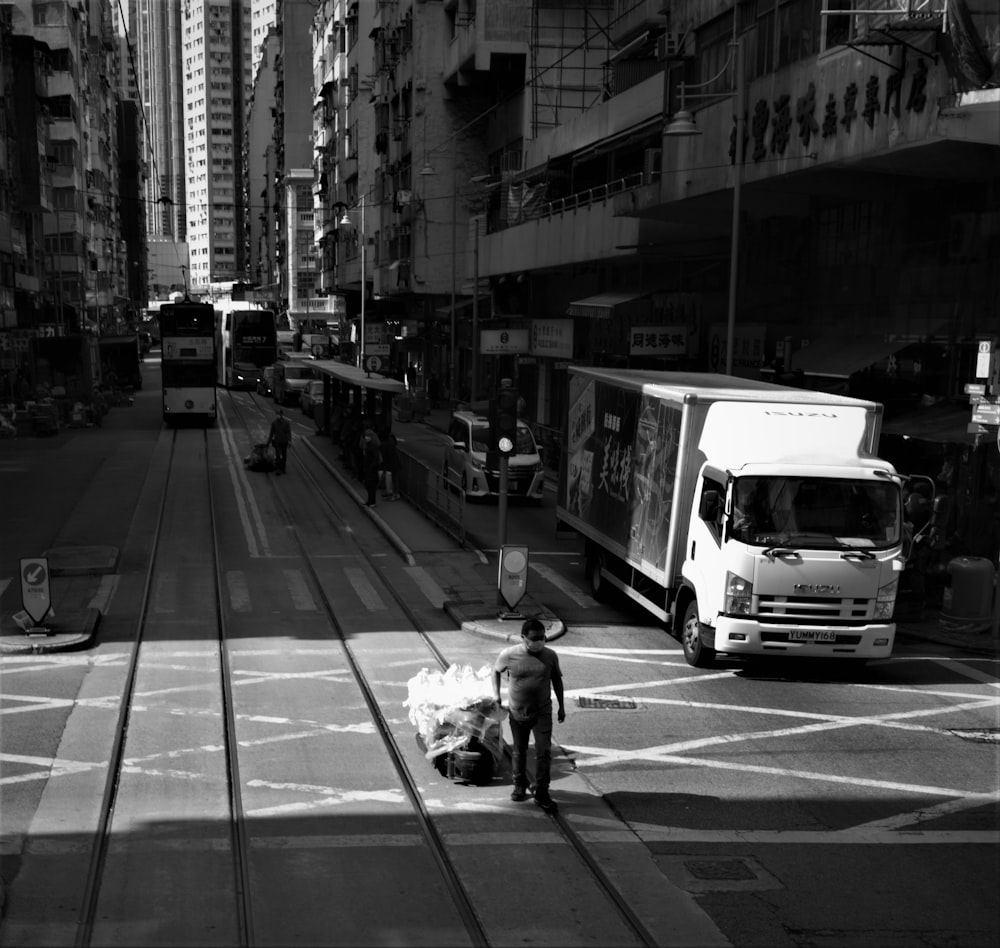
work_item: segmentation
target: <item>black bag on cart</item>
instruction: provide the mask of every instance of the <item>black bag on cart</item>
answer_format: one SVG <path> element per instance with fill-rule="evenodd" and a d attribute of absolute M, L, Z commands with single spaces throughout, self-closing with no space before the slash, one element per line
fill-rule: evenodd
<path fill-rule="evenodd" d="M 269 472 L 274 469 L 274 456 L 273 449 L 266 443 L 255 444 L 250 454 L 244 460 L 244 464 L 250 471 Z"/>

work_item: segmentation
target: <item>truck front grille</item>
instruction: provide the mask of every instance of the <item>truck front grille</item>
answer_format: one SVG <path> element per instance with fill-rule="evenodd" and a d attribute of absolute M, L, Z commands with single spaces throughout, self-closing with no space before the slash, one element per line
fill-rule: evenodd
<path fill-rule="evenodd" d="M 871 600 L 865 599 L 844 598 L 840 599 L 816 597 L 760 596 L 757 603 L 756 614 L 761 622 L 794 622 L 798 624 L 849 624 L 868 620 L 871 615 Z"/>

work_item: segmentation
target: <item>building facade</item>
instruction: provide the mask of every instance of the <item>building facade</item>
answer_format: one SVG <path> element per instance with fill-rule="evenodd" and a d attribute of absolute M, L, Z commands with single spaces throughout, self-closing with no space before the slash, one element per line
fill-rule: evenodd
<path fill-rule="evenodd" d="M 243 203 L 246 112 L 252 91 L 251 60 L 251 0 L 217 5 L 206 0 L 186 0 L 181 9 L 181 55 L 184 111 L 183 138 L 190 284 L 195 291 L 206 291 L 213 286 L 243 281 L 246 269 L 244 233 L 246 208 Z"/>

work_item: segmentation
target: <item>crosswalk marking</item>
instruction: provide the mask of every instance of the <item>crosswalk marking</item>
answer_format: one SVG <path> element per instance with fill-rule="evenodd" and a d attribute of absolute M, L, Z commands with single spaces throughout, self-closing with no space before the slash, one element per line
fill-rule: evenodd
<path fill-rule="evenodd" d="M 244 573 L 240 571 L 230 571 L 225 574 L 231 609 L 235 612 L 251 612 L 251 604 L 249 591 Z"/>
<path fill-rule="evenodd" d="M 366 608 L 371 612 L 383 610 L 387 608 L 383 601 L 369 581 L 363 570 L 354 568 L 345 569 L 345 575 Z"/>
<path fill-rule="evenodd" d="M 440 586 L 430 575 L 424 567 L 406 567 L 405 571 L 411 578 L 430 603 L 434 608 L 443 608 L 445 602 L 448 597 Z"/>
<path fill-rule="evenodd" d="M 595 599 L 572 584 L 567 582 L 563 576 L 550 566 L 529 561 L 530 568 L 540 576 L 568 596 L 579 606 L 583 608 L 596 608 L 598 604 Z"/>
<path fill-rule="evenodd" d="M 153 596 L 153 612 L 160 614 L 170 614 L 177 611 L 177 594 L 176 573 L 172 571 L 161 571 L 157 573 Z"/>
<path fill-rule="evenodd" d="M 317 607 L 301 571 L 297 569 L 287 569 L 283 572 L 292 601 L 296 610 L 301 611 L 316 611 Z"/>

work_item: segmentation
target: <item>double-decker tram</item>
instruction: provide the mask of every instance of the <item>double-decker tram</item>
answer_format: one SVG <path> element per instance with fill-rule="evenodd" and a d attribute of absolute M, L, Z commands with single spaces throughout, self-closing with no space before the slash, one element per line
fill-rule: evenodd
<path fill-rule="evenodd" d="M 227 388 L 255 389 L 265 367 L 276 363 L 278 350 L 276 318 L 273 310 L 265 308 L 251 302 L 235 301 L 220 308 L 217 312 L 217 355 L 218 363 L 217 382 Z"/>
<path fill-rule="evenodd" d="M 187 300 L 162 306 L 159 315 L 162 355 L 163 418 L 167 425 L 175 424 L 184 419 L 208 425 L 216 420 L 216 337 L 215 314 L 213 304 Z"/>

